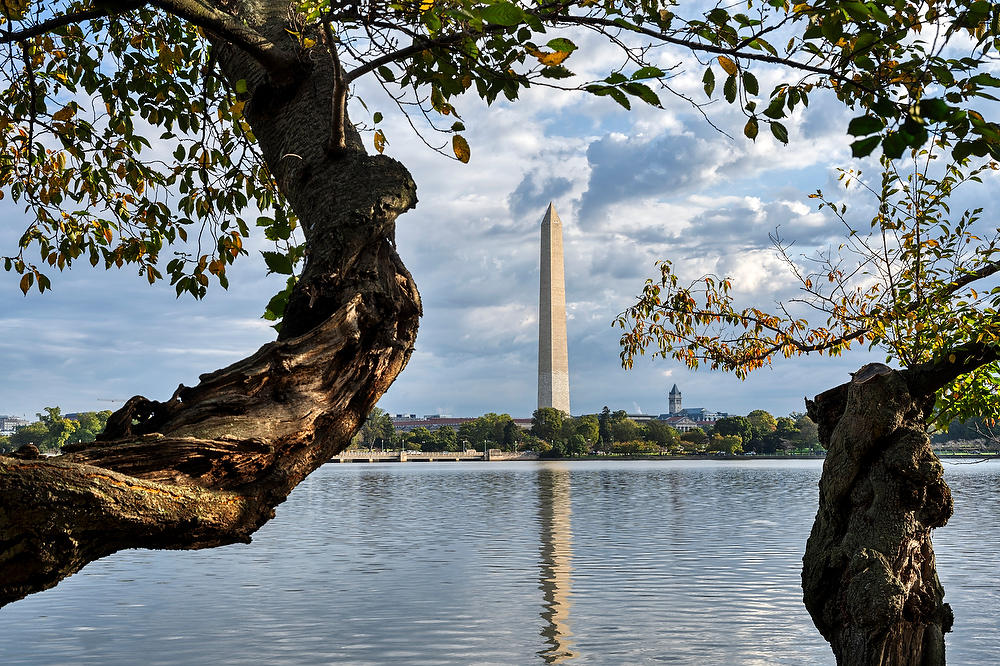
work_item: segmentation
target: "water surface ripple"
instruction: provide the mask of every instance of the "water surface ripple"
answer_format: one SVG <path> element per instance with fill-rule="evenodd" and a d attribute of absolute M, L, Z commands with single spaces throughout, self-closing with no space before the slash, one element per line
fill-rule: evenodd
<path fill-rule="evenodd" d="M 250 544 L 197 552 L 127 551 L 94 563 L 56 587 L 0 610 L 0 662 L 7 664 L 177 664 L 547 664 L 833 664 L 832 656 L 802 607 L 799 575 L 804 544 L 815 512 L 820 461 L 745 461 L 379 464 L 327 465 L 302 484 Z M 1000 462 L 945 466 L 957 511 L 949 526 L 934 533 L 940 574 L 956 616 L 956 630 L 947 637 L 951 664 L 995 664 L 1000 602 L 995 546 L 1000 540 Z"/>

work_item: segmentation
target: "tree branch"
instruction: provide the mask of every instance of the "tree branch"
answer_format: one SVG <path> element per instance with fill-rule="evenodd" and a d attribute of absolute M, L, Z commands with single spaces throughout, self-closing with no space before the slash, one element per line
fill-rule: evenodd
<path fill-rule="evenodd" d="M 104 7 L 89 9 L 54 17 L 19 31 L 0 31 L 0 43 L 11 43 L 29 39 L 68 25 L 106 16 L 115 11 L 131 10 L 146 5 L 150 5 L 208 31 L 248 53 L 264 67 L 276 83 L 286 83 L 292 79 L 300 61 L 295 54 L 279 46 L 234 16 L 216 9 L 203 0 L 105 0 Z"/>
<path fill-rule="evenodd" d="M 295 54 L 279 46 L 240 20 L 230 14 L 219 11 L 202 0 L 148 0 L 150 4 L 206 30 L 244 50 L 264 67 L 276 83 L 288 83 L 294 76 L 294 72 L 299 66 L 299 60 Z"/>
<path fill-rule="evenodd" d="M 914 366 L 901 371 L 912 395 L 933 395 L 936 391 L 950 383 L 960 376 L 1000 359 L 1000 346 L 980 343 L 968 343 L 947 351 L 941 358 Z"/>
<path fill-rule="evenodd" d="M 346 99 L 348 86 L 344 76 L 344 71 L 337 52 L 337 42 L 333 35 L 329 20 L 323 20 L 323 33 L 330 56 L 334 80 L 332 96 L 332 126 L 327 148 L 330 152 L 338 152 L 346 149 L 345 120 Z"/>
<path fill-rule="evenodd" d="M 871 94 L 879 92 L 863 86 L 853 79 L 832 68 L 813 65 L 782 57 L 741 50 L 742 44 L 731 48 L 727 48 L 672 36 L 652 29 L 634 25 L 624 26 L 612 20 L 598 17 L 581 16 L 535 11 L 534 15 L 544 21 L 581 26 L 599 29 L 615 28 L 654 38 L 662 42 L 683 47 L 691 50 L 781 65 L 794 69 L 825 76 L 838 81 L 851 84 Z M 435 46 L 443 46 L 459 41 L 469 35 L 465 31 L 432 40 L 424 40 L 386 54 L 357 67 L 346 75 L 347 84 L 383 65 L 403 60 Z M 482 35 L 509 30 L 509 26 L 490 26 L 484 27 Z"/>
<path fill-rule="evenodd" d="M 364 75 L 380 67 L 396 61 L 403 60 L 435 46 L 445 46 L 461 40 L 468 35 L 464 32 L 433 40 L 424 40 L 374 59 L 354 69 L 345 75 L 345 83 L 349 84 Z M 484 28 L 483 35 L 508 28 L 502 26 L 489 26 Z"/>
<path fill-rule="evenodd" d="M 19 31 L 5 30 L 0 33 L 0 44 L 9 44 L 14 42 L 21 41 L 50 32 L 61 27 L 109 15 L 109 10 L 95 8 L 54 17 L 42 22 Z"/>
<path fill-rule="evenodd" d="M 1000 272 L 1000 262 L 993 262 L 982 266 L 978 270 L 969 272 L 945 286 L 926 300 L 936 301 L 942 298 L 953 294 L 960 289 L 972 283 Z"/>
<path fill-rule="evenodd" d="M 851 78 L 834 69 L 811 65 L 786 58 L 758 53 L 741 52 L 738 47 L 728 48 L 693 41 L 673 36 L 637 25 L 624 26 L 613 20 L 597 17 L 563 15 L 541 17 L 555 22 L 594 27 L 623 29 L 657 39 L 665 43 L 681 46 L 690 50 L 742 58 L 779 65 L 826 76 L 855 86 L 874 95 L 877 91 L 865 88 Z"/>

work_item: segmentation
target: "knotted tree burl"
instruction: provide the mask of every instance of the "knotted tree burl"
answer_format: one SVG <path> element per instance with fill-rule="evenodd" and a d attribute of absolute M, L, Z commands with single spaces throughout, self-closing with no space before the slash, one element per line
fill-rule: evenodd
<path fill-rule="evenodd" d="M 227 79 L 247 81 L 246 119 L 291 208 L 300 220 L 308 252 L 305 266 L 288 303 L 279 338 L 243 360 L 201 377 L 197 387 L 180 386 L 165 403 L 134 397 L 113 415 L 101 439 L 51 459 L 0 457 L 0 602 L 5 603 L 50 586 L 95 559 L 124 548 L 201 548 L 249 540 L 252 533 L 274 515 L 274 509 L 303 478 L 343 448 L 405 364 L 413 348 L 421 309 L 418 291 L 393 246 L 395 219 L 416 204 L 415 185 L 406 168 L 387 156 L 366 154 L 357 133 L 349 130 L 345 148 L 334 152 L 316 138 L 316 128 L 329 128 L 333 80 L 328 59 L 291 64 L 279 80 L 244 49 L 216 40 L 212 48 Z M 285 13 L 258 9 L 248 14 L 257 32 L 281 44 L 288 23 Z"/>
<path fill-rule="evenodd" d="M 896 665 L 945 663 L 944 634 L 952 628 L 953 616 L 938 578 L 931 538 L 932 529 L 944 526 L 954 511 L 942 464 L 932 452 L 926 426 L 935 403 L 935 394 L 958 376 L 997 359 L 997 349 L 973 345 L 961 349 L 951 358 L 897 372 L 882 364 L 869 364 L 858 371 L 850 382 L 820 394 L 807 403 L 809 416 L 818 423 L 820 440 L 828 452 L 819 486 L 819 506 L 803 559 L 802 583 L 805 603 L 815 623 L 842 664 Z"/>

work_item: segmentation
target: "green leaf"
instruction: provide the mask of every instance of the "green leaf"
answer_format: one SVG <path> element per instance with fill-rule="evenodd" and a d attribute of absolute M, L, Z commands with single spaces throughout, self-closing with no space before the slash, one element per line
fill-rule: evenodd
<path fill-rule="evenodd" d="M 881 140 L 880 136 L 877 135 L 853 142 L 851 145 L 853 157 L 864 157 L 870 154 L 879 144 Z"/>
<path fill-rule="evenodd" d="M 260 253 L 264 256 L 265 263 L 270 273 L 274 273 L 290 275 L 294 272 L 290 259 L 284 254 L 278 252 L 268 251 L 263 251 Z"/>
<path fill-rule="evenodd" d="M 395 76 L 392 70 L 385 66 L 381 66 L 376 69 L 379 76 L 384 80 L 388 82 L 392 82 L 395 80 Z"/>
<path fill-rule="evenodd" d="M 568 78 L 573 76 L 573 72 L 561 65 L 557 66 L 545 67 L 539 71 L 544 78 L 561 79 Z"/>
<path fill-rule="evenodd" d="M 376 112 L 373 116 L 373 121 L 376 125 L 377 124 L 382 121 L 384 115 L 380 112 Z"/>
<path fill-rule="evenodd" d="M 917 104 L 914 110 L 917 117 L 933 121 L 941 121 L 946 119 L 950 112 L 950 108 L 944 100 L 939 98 L 931 98 L 922 100 Z"/>
<path fill-rule="evenodd" d="M 545 33 L 545 28 L 543 24 L 539 18 L 533 14 L 526 13 L 524 18 L 527 24 L 534 32 L 539 33 Z"/>
<path fill-rule="evenodd" d="M 665 74 L 662 70 L 656 67 L 648 66 L 641 68 L 632 74 L 631 78 L 633 81 L 642 79 L 657 78 L 663 77 Z"/>
<path fill-rule="evenodd" d="M 757 95 L 759 92 L 759 85 L 755 76 L 748 71 L 744 71 L 742 75 L 743 84 L 746 91 L 749 95 Z"/>
<path fill-rule="evenodd" d="M 707 68 L 703 77 L 704 89 L 707 96 L 711 97 L 715 87 L 715 78 L 714 73 L 711 67 Z"/>
<path fill-rule="evenodd" d="M 264 313 L 261 317 L 269 321 L 275 321 L 282 317 L 288 302 L 289 293 L 283 290 L 271 298 L 267 305 Z"/>
<path fill-rule="evenodd" d="M 784 144 L 788 144 L 788 131 L 781 123 L 771 122 L 770 125 L 770 129 L 773 136 L 779 141 Z"/>
<path fill-rule="evenodd" d="M 881 131 L 885 125 L 881 119 L 870 115 L 863 115 L 852 119 L 848 126 L 847 133 L 853 136 L 863 136 Z"/>
<path fill-rule="evenodd" d="M 568 39 L 562 38 L 555 38 L 549 41 L 545 44 L 554 51 L 570 53 L 574 51 L 578 48 L 573 42 Z"/>
<path fill-rule="evenodd" d="M 785 117 L 785 95 L 779 95 L 771 100 L 770 104 L 763 113 L 767 117 L 775 120 Z"/>
<path fill-rule="evenodd" d="M 979 86 L 1000 87 L 1000 79 L 988 73 L 981 73 L 970 78 L 969 81 Z"/>
<path fill-rule="evenodd" d="M 661 103 L 655 92 L 646 85 L 638 82 L 629 82 L 622 86 L 624 90 L 630 94 L 638 97 L 652 106 L 660 107 Z"/>
<path fill-rule="evenodd" d="M 519 7 L 507 2 L 500 2 L 483 7 L 480 14 L 485 21 L 491 24 L 503 26 L 514 26 L 519 24 L 524 21 L 525 14 Z"/>
<path fill-rule="evenodd" d="M 857 21 L 866 21 L 870 15 L 870 10 L 866 5 L 860 2 L 851 1 L 841 3 L 841 7 L 846 11 L 849 16 Z"/>
<path fill-rule="evenodd" d="M 759 130 L 759 126 L 756 117 L 751 117 L 746 124 L 744 128 L 744 133 L 750 140 L 755 140 Z"/>
<path fill-rule="evenodd" d="M 972 153 L 973 147 L 971 142 L 964 141 L 956 144 L 952 151 L 953 158 L 957 161 L 961 161 L 969 157 Z"/>
<path fill-rule="evenodd" d="M 865 52 L 877 41 L 877 34 L 869 32 L 865 32 L 858 35 L 854 45 L 853 53 L 858 54 Z"/>
<path fill-rule="evenodd" d="M 425 25 L 430 33 L 435 33 L 441 30 L 442 24 L 439 15 L 433 11 L 428 11 L 423 13 L 422 17 Z"/>
<path fill-rule="evenodd" d="M 244 94 L 248 92 L 247 81 L 244 79 L 239 79 L 235 84 L 235 90 L 237 94 Z"/>
<path fill-rule="evenodd" d="M 890 159 L 896 159 L 901 157 L 907 146 L 907 141 L 901 134 L 893 132 L 887 135 L 883 142 L 883 154 Z"/>
<path fill-rule="evenodd" d="M 822 24 L 821 28 L 823 36 L 831 43 L 837 43 L 843 34 L 843 26 L 839 18 L 835 15 L 831 15 L 826 17 Z"/>
<path fill-rule="evenodd" d="M 732 103 L 735 101 L 737 93 L 737 87 L 736 76 L 731 75 L 726 78 L 723 89 L 724 96 L 728 103 Z"/>
<path fill-rule="evenodd" d="M 608 88 L 608 94 L 623 107 L 629 111 L 631 107 L 628 99 L 624 93 L 620 90 L 615 88 Z"/>

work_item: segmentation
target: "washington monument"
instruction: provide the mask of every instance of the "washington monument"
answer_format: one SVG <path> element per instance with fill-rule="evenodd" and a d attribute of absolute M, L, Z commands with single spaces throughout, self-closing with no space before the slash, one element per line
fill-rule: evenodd
<path fill-rule="evenodd" d="M 569 376 L 566 327 L 565 294 L 562 223 L 551 202 L 541 224 L 538 375 L 538 408 L 552 407 L 570 414 Z"/>

